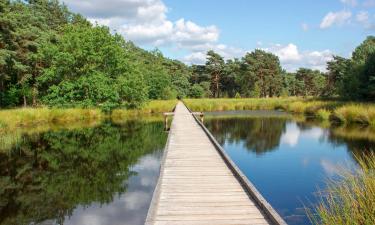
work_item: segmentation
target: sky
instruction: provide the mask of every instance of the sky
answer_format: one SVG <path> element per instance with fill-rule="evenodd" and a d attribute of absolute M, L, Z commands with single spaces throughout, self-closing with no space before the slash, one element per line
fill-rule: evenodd
<path fill-rule="evenodd" d="M 86 16 L 92 23 L 109 26 L 112 31 L 123 35 L 126 40 L 131 40 L 141 47 L 150 50 L 157 48 L 167 57 L 180 60 L 188 64 L 205 64 L 207 50 L 213 50 L 222 55 L 225 59 L 240 58 L 255 49 L 261 49 L 278 55 L 282 65 L 286 70 L 293 72 L 300 67 L 304 67 L 326 71 L 326 62 L 332 59 L 332 55 L 339 55 L 345 57 L 350 57 L 353 50 L 369 35 L 375 35 L 375 0 L 230 0 L 87 0 L 63 0 L 72 11 Z"/>

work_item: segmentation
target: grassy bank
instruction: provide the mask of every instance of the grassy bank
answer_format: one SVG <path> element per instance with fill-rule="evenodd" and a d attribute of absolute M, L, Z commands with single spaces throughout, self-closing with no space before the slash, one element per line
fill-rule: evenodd
<path fill-rule="evenodd" d="M 111 116 L 112 118 L 118 120 L 116 119 L 123 118 L 129 116 L 134 116 L 147 114 L 158 113 L 169 112 L 173 111 L 173 110 L 177 103 L 177 100 L 155 100 L 149 102 L 141 108 L 139 109 L 130 110 L 124 109 L 116 109 L 112 111 Z"/>
<path fill-rule="evenodd" d="M 35 126 L 41 124 L 62 124 L 72 122 L 87 120 L 96 120 L 102 117 L 102 112 L 97 109 L 60 109 L 38 108 L 19 108 L 21 109 L 0 110 L 0 130 L 8 129 L 13 129 L 19 127 L 28 127 Z"/>
<path fill-rule="evenodd" d="M 370 224 L 375 224 L 375 172 L 374 174 L 375 166 L 375 153 L 359 158 L 358 161 L 361 167 L 355 171 L 351 171 L 343 170 L 339 181 L 329 181 L 327 190 L 321 194 L 321 201 L 315 209 L 313 213 L 309 211 L 310 218 L 314 224 L 321 224 L 325 225 L 338 224 L 351 224 L 355 225 Z"/>
<path fill-rule="evenodd" d="M 279 98 L 257 99 L 187 99 L 183 101 L 188 105 L 188 107 L 194 111 L 218 111 L 241 110 L 282 110 L 297 114 L 302 114 L 313 117 L 323 121 L 337 122 L 347 124 L 356 124 L 354 123 L 370 125 L 375 127 L 375 104 L 367 103 L 359 103 L 336 101 L 328 101 L 309 99 L 293 98 Z"/>

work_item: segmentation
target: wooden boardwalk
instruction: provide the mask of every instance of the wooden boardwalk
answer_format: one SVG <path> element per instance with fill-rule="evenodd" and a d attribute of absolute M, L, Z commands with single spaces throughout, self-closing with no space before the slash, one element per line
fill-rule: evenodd
<path fill-rule="evenodd" d="M 146 224 L 165 225 L 188 225 L 213 224 L 217 225 L 228 224 L 286 224 L 262 197 L 258 200 L 259 192 L 250 193 L 246 183 L 241 181 L 242 174 L 236 174 L 225 160 L 227 156 L 223 156 L 212 141 L 212 137 L 194 118 L 183 103 L 179 102 L 176 107 L 162 165 L 159 179 L 147 217 Z M 255 188 L 250 184 L 250 192 Z"/>

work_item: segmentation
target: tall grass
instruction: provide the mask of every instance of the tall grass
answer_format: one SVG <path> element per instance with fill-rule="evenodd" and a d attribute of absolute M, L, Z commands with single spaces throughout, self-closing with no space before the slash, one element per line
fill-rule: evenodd
<path fill-rule="evenodd" d="M 334 110 L 333 114 L 333 118 L 348 124 L 353 123 L 368 124 L 372 126 L 375 126 L 375 105 L 373 104 L 349 104 L 338 108 Z"/>
<path fill-rule="evenodd" d="M 38 108 L 19 108 L 21 109 L 1 110 L 0 113 L 0 130 L 8 129 L 13 129 L 17 127 L 28 127 L 46 123 L 59 124 L 77 121 L 88 120 L 94 120 L 99 118 L 102 116 L 102 112 L 98 109 L 60 109 Z"/>
<path fill-rule="evenodd" d="M 313 224 L 317 224 L 330 225 L 334 224 L 341 225 L 370 225 L 375 224 L 375 154 L 373 153 L 369 155 L 360 157 L 357 160 L 361 167 L 354 172 L 347 170 L 342 171 L 341 178 L 339 181 L 329 181 L 326 191 L 321 194 L 321 201 L 315 209 L 316 214 L 312 214 L 310 209 L 308 210 L 308 214 Z"/>
<path fill-rule="evenodd" d="M 191 110 L 196 111 L 218 111 L 241 110 L 267 110 L 282 109 L 293 102 L 294 102 L 300 99 L 296 98 L 270 98 L 266 99 L 256 98 L 250 98 L 246 99 L 244 98 L 242 99 L 185 99 L 184 101 Z"/>
<path fill-rule="evenodd" d="M 134 116 L 146 114 L 157 113 L 169 112 L 173 111 L 173 110 L 177 103 L 177 100 L 154 100 L 149 102 L 141 108 L 139 109 L 130 110 L 124 109 L 116 109 L 112 111 L 111 116 L 112 118 L 116 119 L 125 117 L 130 116 Z"/>
<path fill-rule="evenodd" d="M 184 101 L 191 110 L 196 111 L 217 111 L 240 110 L 282 110 L 296 114 L 301 114 L 313 117 L 323 121 L 340 122 L 338 123 L 350 124 L 357 123 L 369 125 L 375 127 L 375 104 L 367 103 L 358 103 L 327 100 L 327 101 L 293 97 L 291 98 L 273 98 L 261 99 L 257 98 L 241 99 L 186 99 Z"/>

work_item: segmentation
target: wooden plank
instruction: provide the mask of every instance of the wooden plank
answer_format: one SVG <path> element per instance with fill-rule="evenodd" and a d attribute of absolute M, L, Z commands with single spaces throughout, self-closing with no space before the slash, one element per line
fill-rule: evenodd
<path fill-rule="evenodd" d="M 151 207 L 147 217 L 146 224 L 174 225 L 185 224 L 272 224 L 262 211 L 248 194 L 234 175 L 204 131 L 195 120 L 183 103 L 179 102 L 175 108 L 174 117 L 171 126 L 157 189 L 154 194 Z"/>

